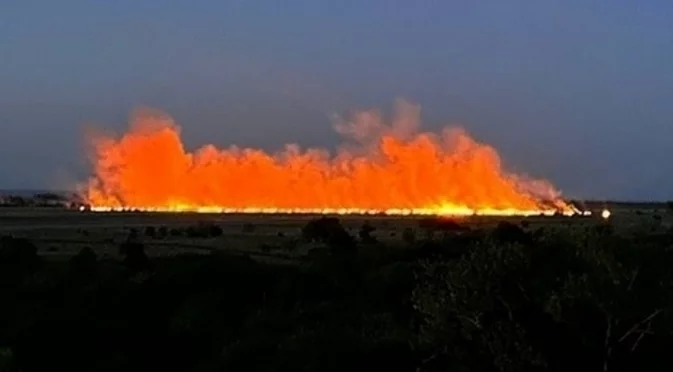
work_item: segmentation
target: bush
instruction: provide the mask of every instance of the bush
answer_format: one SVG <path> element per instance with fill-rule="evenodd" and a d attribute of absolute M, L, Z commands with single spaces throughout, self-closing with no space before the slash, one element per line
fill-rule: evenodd
<path fill-rule="evenodd" d="M 223 235 L 223 230 L 220 226 L 213 224 L 208 227 L 209 231 L 209 235 L 212 237 L 218 237 Z"/>
<path fill-rule="evenodd" d="M 93 250 L 89 247 L 83 248 L 75 255 L 70 259 L 70 264 L 69 269 L 71 278 L 78 280 L 90 280 L 95 277 L 97 269 L 96 265 L 97 263 L 97 257 Z"/>
<path fill-rule="evenodd" d="M 520 227 L 512 223 L 505 221 L 501 221 L 493 231 L 492 236 L 495 240 L 501 243 L 529 243 L 531 240 L 531 236 L 527 233 Z"/>
<path fill-rule="evenodd" d="M 306 241 L 313 242 L 321 242 L 325 243 L 333 236 L 338 234 L 347 233 L 343 226 L 341 224 L 338 218 L 332 217 L 323 217 L 309 221 L 302 229 L 302 236 Z"/>
<path fill-rule="evenodd" d="M 146 226 L 144 232 L 145 236 L 153 238 L 156 237 L 157 233 L 156 228 L 153 226 Z"/>
<path fill-rule="evenodd" d="M 431 231 L 436 231 L 448 233 L 457 232 L 465 232 L 470 230 L 470 228 L 462 225 L 455 221 L 451 219 L 442 217 L 434 217 L 430 218 L 424 218 L 419 221 L 419 228 Z"/>
<path fill-rule="evenodd" d="M 254 233 L 256 229 L 256 227 L 254 224 L 250 223 L 246 223 L 242 226 L 242 230 L 240 230 L 244 233 Z"/>
<path fill-rule="evenodd" d="M 375 231 L 377 229 L 367 222 L 365 222 L 361 227 L 358 234 L 362 243 L 367 244 L 373 244 L 377 242 L 376 238 L 372 236 L 371 237 L 371 233 Z"/>
<path fill-rule="evenodd" d="M 402 237 L 403 241 L 407 243 L 408 244 L 412 244 L 414 243 L 416 239 L 416 235 L 415 231 L 411 228 L 408 227 L 403 230 Z"/>
<path fill-rule="evenodd" d="M 133 272 L 136 272 L 148 270 L 150 267 L 150 263 L 149 259 L 146 254 L 145 249 L 143 244 L 136 242 L 126 242 L 121 245 L 119 251 L 124 257 L 123 264 Z"/>
<path fill-rule="evenodd" d="M 11 236 L 4 236 L 0 238 L 0 286 L 7 284 L 12 285 L 19 283 L 24 278 L 38 268 L 40 260 L 37 254 L 37 247 L 25 238 L 15 238 Z"/>
<path fill-rule="evenodd" d="M 187 237 L 196 238 L 220 237 L 223 233 L 223 229 L 219 226 L 215 224 L 209 223 L 201 223 L 194 226 L 189 226 L 186 230 Z"/>
<path fill-rule="evenodd" d="M 354 239 L 341 224 L 338 218 L 332 217 L 322 217 L 308 222 L 302 230 L 302 236 L 304 240 L 312 242 L 321 242 L 327 244 L 334 253 L 353 252 L 356 247 Z"/>
<path fill-rule="evenodd" d="M 2 236 L 0 239 L 0 264 L 17 267 L 28 268 L 35 264 L 38 259 L 37 252 L 37 247 L 28 240 L 24 238 L 15 238 L 11 236 Z"/>

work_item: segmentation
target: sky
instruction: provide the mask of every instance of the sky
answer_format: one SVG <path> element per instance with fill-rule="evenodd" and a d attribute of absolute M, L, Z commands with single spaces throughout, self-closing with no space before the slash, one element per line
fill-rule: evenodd
<path fill-rule="evenodd" d="M 290 141 L 306 146 L 336 146 L 340 140 L 331 125 L 330 115 L 368 108 L 390 109 L 398 97 L 421 105 L 425 129 L 436 130 L 448 124 L 460 125 L 478 139 L 497 147 L 508 169 L 549 179 L 569 197 L 638 200 L 673 200 L 673 2 L 664 0 L 454 1 L 348 0 L 226 1 L 120 0 L 103 2 L 7 0 L 0 7 L 0 188 L 63 188 L 85 179 L 89 171 L 83 138 L 86 125 L 95 124 L 121 133 L 132 110 L 140 105 L 165 110 L 182 126 L 185 145 L 192 149 L 209 142 L 223 147 L 233 143 L 275 150 Z"/>

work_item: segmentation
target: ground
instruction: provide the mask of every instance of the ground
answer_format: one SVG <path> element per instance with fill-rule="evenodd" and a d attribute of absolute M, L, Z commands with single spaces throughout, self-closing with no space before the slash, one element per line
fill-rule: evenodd
<path fill-rule="evenodd" d="M 337 371 L 375 368 L 390 371 L 478 370 L 483 371 L 651 370 L 651 362 L 664 370 L 673 370 L 673 362 L 666 352 L 673 347 L 673 231 L 673 215 L 664 205 L 595 203 L 590 217 L 469 218 L 439 221 L 453 232 L 428 231 L 438 220 L 412 217 L 342 216 L 336 224 L 328 221 L 328 236 L 316 239 L 306 232 L 317 216 L 88 213 L 52 208 L 0 208 L 0 367 L 0 371 L 85 370 L 89 371 L 146 370 Z M 609 221 L 600 218 L 603 207 L 612 211 Z M 364 225 L 373 227 L 372 238 L 361 233 Z"/>
<path fill-rule="evenodd" d="M 268 247 L 285 247 L 300 237 L 302 226 L 317 216 L 294 215 L 235 215 L 199 214 L 105 213 L 83 212 L 58 208 L 0 208 L 0 234 L 11 234 L 15 236 L 28 238 L 36 244 L 40 255 L 54 257 L 72 255 L 87 245 L 100 255 L 115 257 L 119 243 L 125 240 L 132 228 L 138 230 L 141 239 L 145 244 L 149 256 L 169 255 L 181 252 L 191 252 L 207 254 L 214 250 L 245 251 L 262 256 L 271 256 Z M 665 227 L 670 226 L 673 220 L 665 204 L 642 203 L 632 204 L 601 202 L 587 205 L 594 214 L 590 217 L 469 217 L 456 219 L 462 224 L 475 228 L 491 228 L 502 220 L 525 226 L 528 231 L 547 226 L 585 226 L 601 222 L 600 213 L 605 207 L 612 212 L 610 219 L 612 223 L 624 228 L 639 227 L 644 224 L 653 224 Z M 394 244 L 402 242 L 404 228 L 418 229 L 420 217 L 372 216 L 340 216 L 341 223 L 352 235 L 356 235 L 365 221 L 377 229 L 371 234 L 383 243 Z M 223 230 L 222 236 L 205 239 L 189 237 L 184 235 L 154 239 L 144 235 L 144 229 L 149 226 L 159 228 L 163 226 L 169 229 L 183 229 L 201 223 L 218 224 Z M 295 257 L 306 253 L 308 246 L 294 252 Z M 276 252 L 278 256 L 287 256 L 287 252 Z"/>

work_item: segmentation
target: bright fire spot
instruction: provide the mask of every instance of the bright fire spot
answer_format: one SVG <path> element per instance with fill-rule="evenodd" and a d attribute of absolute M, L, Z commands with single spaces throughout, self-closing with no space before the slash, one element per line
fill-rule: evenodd
<path fill-rule="evenodd" d="M 611 212 L 609 210 L 605 209 L 601 212 L 601 216 L 603 219 L 607 219 L 611 216 Z"/>
<path fill-rule="evenodd" d="M 320 148 L 301 149 L 292 143 L 282 151 L 271 154 L 258 149 L 233 146 L 223 149 L 208 144 L 193 152 L 186 151 L 180 137 L 180 128 L 167 116 L 156 111 L 140 110 L 133 114 L 129 131 L 120 138 L 103 135 L 91 138 L 93 175 L 82 191 L 93 211 L 121 211 L 130 210 L 156 212 L 363 214 L 412 215 L 497 215 L 501 216 L 522 215 L 585 214 L 561 199 L 560 194 L 549 182 L 509 173 L 502 168 L 500 159 L 494 148 L 476 141 L 460 128 L 446 128 L 440 133 L 419 132 L 420 107 L 399 100 L 391 125 L 386 124 L 378 111 L 359 112 L 350 120 L 337 120 L 336 131 L 354 141 L 343 146 L 333 155 Z"/>

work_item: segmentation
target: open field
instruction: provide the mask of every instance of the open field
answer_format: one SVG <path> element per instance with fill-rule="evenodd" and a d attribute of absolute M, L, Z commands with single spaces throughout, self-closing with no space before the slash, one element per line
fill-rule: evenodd
<path fill-rule="evenodd" d="M 255 255 L 288 257 L 287 247 L 297 248 L 297 241 L 301 236 L 301 229 L 309 221 L 318 217 L 310 215 L 235 215 L 184 213 L 106 213 L 82 212 L 58 208 L 0 208 L 0 233 L 28 238 L 37 245 L 40 255 L 55 257 L 72 255 L 86 246 L 103 255 L 113 257 L 117 254 L 117 246 L 127 238 L 131 230 L 137 230 L 150 255 L 170 255 L 187 252 L 207 254 L 213 251 L 228 251 Z M 616 224 L 628 226 L 651 222 L 656 215 L 662 217 L 661 225 L 669 224 L 672 219 L 663 204 L 625 205 L 600 203 L 589 207 L 594 214 L 590 217 L 464 217 L 453 220 L 472 229 L 491 229 L 502 220 L 524 226 L 530 231 L 543 227 L 553 227 L 568 226 L 576 228 L 601 223 L 600 212 L 605 207 L 612 209 L 611 221 Z M 348 232 L 355 236 L 365 222 L 376 229 L 370 234 L 377 240 L 389 245 L 403 244 L 402 232 L 406 229 L 419 230 L 419 222 L 428 217 L 368 216 L 347 215 L 338 217 Z M 198 224 L 213 224 L 222 228 L 222 236 L 204 238 L 170 233 L 160 238 L 145 236 L 144 229 L 151 227 L 182 231 Z M 311 246 L 305 245 L 293 250 L 292 257 L 297 258 L 307 254 Z M 269 247 L 276 247 L 271 253 Z"/>
<path fill-rule="evenodd" d="M 205 242 L 201 239 L 190 239 L 186 237 L 169 237 L 160 244 L 190 247 L 197 245 L 211 250 L 233 239 L 238 244 L 246 240 L 249 244 L 264 243 L 278 243 L 279 239 L 298 237 L 303 226 L 318 215 L 260 215 L 238 214 L 158 213 L 106 213 L 84 212 L 59 208 L 0 208 L 0 234 L 11 234 L 32 239 L 44 244 L 63 242 L 68 243 L 84 243 L 96 245 L 127 235 L 132 228 L 141 231 L 149 226 L 182 229 L 202 223 L 215 224 L 223 229 L 223 236 Z M 610 222 L 623 227 L 631 227 L 654 222 L 665 227 L 673 224 L 673 215 L 663 203 L 640 203 L 636 204 L 603 202 L 590 204 L 585 207 L 593 213 L 591 217 L 473 217 L 451 218 L 462 224 L 477 229 L 494 227 L 500 220 L 519 224 L 523 222 L 529 230 L 541 227 L 568 226 L 576 227 L 594 224 L 601 221 L 600 214 L 605 207 L 611 211 Z M 355 235 L 365 221 L 377 229 L 371 234 L 384 242 L 393 243 L 401 239 L 401 232 L 406 228 L 418 229 L 419 221 L 428 217 L 368 216 L 347 215 L 337 216 L 348 231 Z"/>
<path fill-rule="evenodd" d="M 388 371 L 424 371 L 469 370 L 490 371 L 647 370 L 651 362 L 664 371 L 673 369 L 668 352 L 673 346 L 673 215 L 663 204 L 617 205 L 598 203 L 590 217 L 472 217 L 453 220 L 421 217 L 342 216 L 336 221 L 315 216 L 116 213 L 90 213 L 51 208 L 0 208 L 0 289 L 4 295 L 0 313 L 0 371 L 55 370 L 261 370 L 344 371 L 375 367 Z M 599 216 L 603 207 L 613 212 L 607 221 Z"/>

